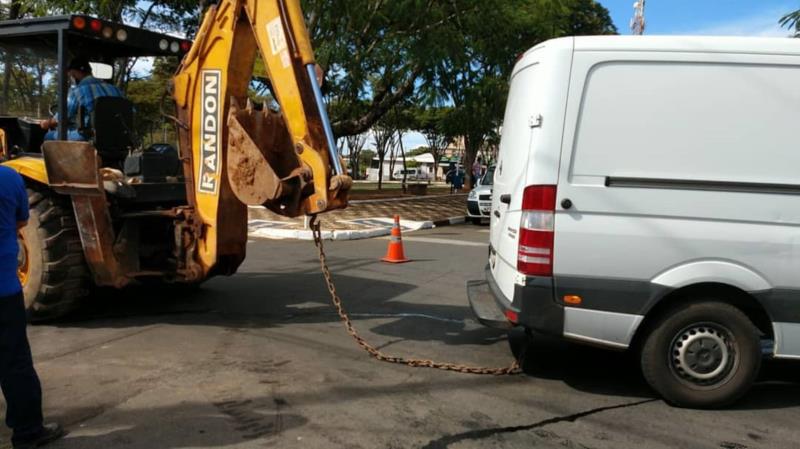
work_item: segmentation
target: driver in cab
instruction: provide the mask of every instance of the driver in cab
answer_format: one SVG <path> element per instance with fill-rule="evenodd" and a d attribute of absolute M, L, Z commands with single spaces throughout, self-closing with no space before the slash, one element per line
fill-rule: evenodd
<path fill-rule="evenodd" d="M 92 69 L 88 59 L 81 57 L 76 57 L 69 64 L 67 70 L 68 76 L 73 80 L 74 86 L 69 90 L 67 105 L 68 124 L 67 141 L 84 141 L 89 140 L 79 132 L 79 128 L 87 128 L 90 115 L 94 110 L 95 99 L 101 97 L 123 97 L 121 91 L 115 86 L 98 79 L 92 76 Z M 54 117 L 44 120 L 40 124 L 42 128 L 49 131 L 45 134 L 45 140 L 58 140 L 57 128 L 59 121 L 58 113 Z M 80 107 L 84 107 L 84 124 L 78 125 L 78 113 Z"/>

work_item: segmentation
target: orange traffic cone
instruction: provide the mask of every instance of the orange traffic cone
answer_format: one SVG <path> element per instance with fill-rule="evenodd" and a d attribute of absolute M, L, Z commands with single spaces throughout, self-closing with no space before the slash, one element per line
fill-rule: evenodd
<path fill-rule="evenodd" d="M 400 225 L 400 219 L 399 215 L 395 215 L 394 222 L 391 232 L 391 240 L 390 240 L 386 256 L 380 260 L 391 263 L 404 263 L 409 261 L 404 254 Z"/>

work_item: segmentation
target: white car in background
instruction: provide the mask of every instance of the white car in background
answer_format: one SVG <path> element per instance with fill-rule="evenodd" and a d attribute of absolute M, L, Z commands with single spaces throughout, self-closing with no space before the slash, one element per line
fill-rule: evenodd
<path fill-rule="evenodd" d="M 478 185 L 469 194 L 467 204 L 467 216 L 469 220 L 475 224 L 481 224 L 484 218 L 489 220 L 492 202 L 492 194 L 495 166 L 490 166 L 485 175 L 480 179 Z"/>
<path fill-rule="evenodd" d="M 425 172 L 419 169 L 415 168 L 411 168 L 405 170 L 401 169 L 397 170 L 393 173 L 393 179 L 398 180 L 403 180 L 404 170 L 406 175 L 406 180 L 429 180 L 430 176 Z"/>

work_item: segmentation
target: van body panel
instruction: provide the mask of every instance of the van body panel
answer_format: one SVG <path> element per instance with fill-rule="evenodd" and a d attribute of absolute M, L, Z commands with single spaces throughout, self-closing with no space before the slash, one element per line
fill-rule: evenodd
<path fill-rule="evenodd" d="M 784 323 L 778 322 L 773 325 L 775 336 L 775 345 L 774 358 L 796 359 L 800 359 L 800 323 Z"/>
<path fill-rule="evenodd" d="M 767 290 L 772 288 L 768 281 L 752 269 L 735 262 L 719 260 L 704 260 L 690 262 L 671 268 L 655 277 L 651 282 L 675 289 L 704 282 L 720 283 L 733 286 L 748 292 L 755 292 Z"/>
<path fill-rule="evenodd" d="M 754 293 L 800 285 L 800 188 L 793 194 L 791 189 L 800 185 L 800 155 L 796 143 L 796 105 L 800 103 L 800 56 L 664 51 L 617 52 L 612 49 L 585 51 L 576 43 L 566 116 L 557 204 L 568 198 L 574 207 L 556 213 L 554 271 L 557 298 L 576 293 L 558 279 L 591 275 L 600 288 L 584 289 L 584 305 L 603 311 L 620 309 L 619 301 L 609 301 L 605 285 L 614 280 L 629 280 L 640 286 L 640 293 L 622 296 L 633 303 L 621 308 L 627 312 L 646 313 L 663 295 L 655 286 L 673 289 L 700 283 L 723 283 Z M 763 98 L 775 98 L 780 101 L 765 102 Z"/>
<path fill-rule="evenodd" d="M 569 307 L 564 307 L 564 337 L 617 348 L 624 349 L 630 345 L 635 333 L 644 317 L 640 315 L 636 315 Z"/>

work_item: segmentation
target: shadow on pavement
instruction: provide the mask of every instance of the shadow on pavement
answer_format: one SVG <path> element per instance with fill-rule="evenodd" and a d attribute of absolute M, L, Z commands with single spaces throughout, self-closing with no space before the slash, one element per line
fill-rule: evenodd
<path fill-rule="evenodd" d="M 281 432 L 305 425 L 308 421 L 305 417 L 287 412 L 284 399 L 265 397 L 236 401 L 227 401 L 215 403 L 182 403 L 174 406 L 127 410 L 116 409 L 112 412 L 113 425 L 103 425 L 102 421 L 91 426 L 92 432 L 83 431 L 75 425 L 86 420 L 76 418 L 97 413 L 93 410 L 67 409 L 62 415 L 52 417 L 61 420 L 72 433 L 65 438 L 46 447 L 56 449 L 104 449 L 118 447 L 174 449 L 196 447 L 223 447 L 257 440 L 259 447 L 270 445 L 270 440 L 279 436 Z"/>
<path fill-rule="evenodd" d="M 527 345 L 524 350 L 523 371 L 529 376 L 562 381 L 574 389 L 594 394 L 611 395 L 624 397 L 651 398 L 655 396 L 642 378 L 636 362 L 630 353 L 613 351 L 571 343 L 558 338 L 537 334 L 529 341 L 522 330 L 515 329 L 509 334 L 510 344 L 520 347 L 513 350 L 518 351 L 522 345 Z"/>
<path fill-rule="evenodd" d="M 249 329 L 293 326 L 297 324 L 331 323 L 340 321 L 330 304 L 329 294 L 315 260 L 309 259 L 303 266 L 309 269 L 263 273 L 241 273 L 229 280 L 222 278 L 213 279 L 199 290 L 176 294 L 175 289 L 131 288 L 121 291 L 100 291 L 80 310 L 67 319 L 52 325 L 68 328 L 130 328 L 154 324 L 199 325 Z M 449 346 L 470 345 L 492 345 L 507 338 L 504 332 L 475 325 L 468 306 L 441 304 L 425 296 L 420 303 L 396 300 L 402 295 L 418 290 L 420 295 L 430 295 L 431 291 L 414 283 L 389 281 L 371 266 L 375 262 L 361 259 L 332 259 L 333 273 L 364 271 L 364 276 L 334 275 L 338 290 L 358 329 L 381 335 L 373 344 L 384 345 L 405 341 L 437 341 Z M 524 368 L 528 376 L 562 381 L 575 390 L 596 394 L 630 397 L 655 397 L 641 376 L 638 362 L 632 353 L 611 351 L 565 342 L 555 338 L 537 336 L 526 352 Z M 736 407 L 742 409 L 763 409 L 792 407 L 800 404 L 800 364 L 768 361 L 756 388 Z M 388 320 L 368 328 L 364 322 L 376 318 Z M 497 350 L 508 351 L 503 344 Z"/>
<path fill-rule="evenodd" d="M 800 405 L 800 363 L 795 361 L 777 360 L 765 360 L 762 365 L 761 373 L 757 382 L 749 393 L 739 402 L 734 405 L 732 409 L 743 410 L 760 410 L 796 407 Z"/>
<path fill-rule="evenodd" d="M 66 328 L 129 328 L 155 324 L 198 325 L 249 328 L 286 327 L 291 325 L 338 322 L 339 318 L 331 304 L 328 290 L 313 261 L 308 261 L 309 270 L 300 272 L 240 273 L 229 279 L 215 278 L 198 288 L 182 288 L 178 285 L 154 286 L 133 286 L 123 290 L 101 289 L 83 303 L 81 308 L 64 319 L 48 324 Z M 338 292 L 357 327 L 388 338 L 412 341 L 439 341 L 448 345 L 492 344 L 505 339 L 505 333 L 478 325 L 472 321 L 472 314 L 465 300 L 463 305 L 454 305 L 400 301 L 395 298 L 420 288 L 415 284 L 368 277 L 359 277 L 337 274 L 335 280 Z M 376 318 L 390 321 L 369 328 L 357 322 Z M 356 271 L 361 267 L 350 263 L 345 266 L 336 266 L 333 272 Z M 422 290 L 421 295 L 430 295 Z"/>

